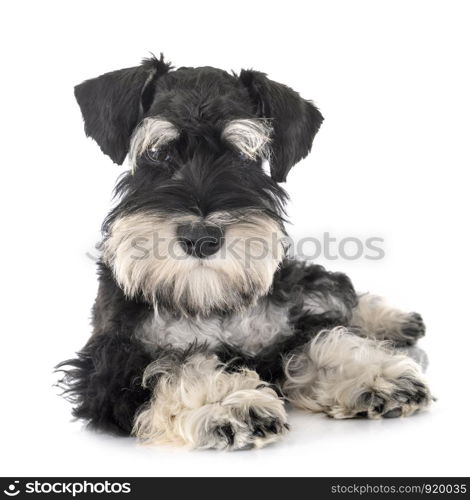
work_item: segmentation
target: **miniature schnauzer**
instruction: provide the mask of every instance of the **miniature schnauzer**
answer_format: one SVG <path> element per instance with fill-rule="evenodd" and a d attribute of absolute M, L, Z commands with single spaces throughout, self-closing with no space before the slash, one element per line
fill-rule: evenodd
<path fill-rule="evenodd" d="M 306 156 L 324 118 L 316 106 L 291 89 L 252 69 L 234 75 L 211 67 L 173 69 L 162 57 L 145 59 L 140 66 L 114 71 L 84 82 L 74 89 L 84 119 L 85 131 L 115 163 L 122 164 L 127 156 L 131 166 L 116 186 L 117 201 L 104 222 L 99 265 L 99 291 L 93 310 L 93 335 L 77 357 L 59 364 L 64 390 L 75 404 L 73 414 L 95 428 L 137 436 L 142 442 L 181 444 L 196 448 L 239 449 L 264 446 L 281 438 L 288 430 L 286 403 L 310 412 L 322 412 L 336 419 L 408 416 L 429 405 L 432 398 L 419 364 L 398 349 L 413 344 L 425 331 L 420 315 L 391 309 L 377 296 L 358 295 L 346 275 L 327 271 L 322 267 L 286 258 L 285 205 L 287 194 L 279 184 L 285 181 L 290 168 Z"/>

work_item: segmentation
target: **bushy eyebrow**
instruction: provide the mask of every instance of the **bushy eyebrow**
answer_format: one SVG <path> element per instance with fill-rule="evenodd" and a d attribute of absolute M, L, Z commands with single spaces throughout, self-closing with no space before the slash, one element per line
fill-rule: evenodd
<path fill-rule="evenodd" d="M 160 147 L 173 141 L 179 137 L 180 132 L 174 124 L 167 120 L 157 116 L 158 117 L 145 118 L 136 129 L 131 138 L 129 153 L 129 161 L 133 169 L 135 169 L 137 158 L 141 155 L 148 149 L 156 150 Z"/>
<path fill-rule="evenodd" d="M 271 137 L 272 130 L 267 120 L 263 119 L 236 119 L 227 123 L 222 133 L 222 138 L 232 145 L 236 149 L 249 159 L 264 158 L 269 158 Z"/>

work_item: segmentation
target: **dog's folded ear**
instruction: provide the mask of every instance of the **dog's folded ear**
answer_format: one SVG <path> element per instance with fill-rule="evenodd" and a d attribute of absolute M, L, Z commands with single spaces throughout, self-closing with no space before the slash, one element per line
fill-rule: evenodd
<path fill-rule="evenodd" d="M 323 116 L 313 103 L 302 98 L 297 92 L 286 86 L 268 79 L 265 74 L 250 70 L 242 70 L 239 77 L 241 81 L 247 88 L 251 98 L 257 107 L 257 115 L 270 120 L 273 131 L 270 164 L 272 178 L 277 182 L 284 182 L 291 168 L 308 154 L 311 148 L 313 140 L 323 121 Z"/>
<path fill-rule="evenodd" d="M 96 78 L 85 81 L 75 87 L 75 96 L 83 116 L 86 135 L 94 139 L 98 144 L 103 152 L 111 158 L 116 164 L 122 164 L 129 149 L 130 138 L 134 129 L 153 100 L 156 80 L 171 69 L 171 65 L 163 61 L 163 55 L 158 59 L 154 57 L 144 60 L 140 66 L 123 69 L 104 74 Z"/>

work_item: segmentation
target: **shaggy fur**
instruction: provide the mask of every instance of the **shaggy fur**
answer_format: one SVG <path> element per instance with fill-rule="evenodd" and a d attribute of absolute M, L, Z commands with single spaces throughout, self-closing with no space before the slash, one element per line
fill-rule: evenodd
<path fill-rule="evenodd" d="M 129 297 L 141 295 L 150 302 L 177 305 L 179 311 L 189 314 L 193 311 L 208 317 L 216 309 L 227 312 L 255 302 L 261 296 L 265 296 L 271 285 L 273 275 L 283 258 L 284 252 L 282 241 L 285 233 L 279 223 L 257 211 L 239 216 L 216 212 L 204 218 L 194 215 L 176 215 L 171 218 L 148 212 L 140 212 L 115 219 L 103 244 L 103 260 L 111 267 L 120 286 Z M 226 251 L 221 251 L 205 259 L 188 258 L 177 237 L 177 226 L 198 223 L 202 220 L 206 224 L 223 225 Z"/>
<path fill-rule="evenodd" d="M 300 352 L 292 356 L 286 364 L 287 379 L 283 387 L 288 399 L 296 406 L 314 412 L 324 412 L 337 419 L 365 416 L 369 418 L 408 416 L 429 403 L 430 397 L 418 365 L 407 356 L 395 353 L 384 344 L 355 336 L 342 326 L 328 331 L 324 331 L 313 340 Z"/>
<path fill-rule="evenodd" d="M 158 381 L 154 386 L 152 398 L 141 410 L 135 419 L 134 432 L 143 442 L 158 443 L 184 444 L 199 448 L 226 448 L 239 449 L 263 446 L 278 439 L 287 429 L 287 418 L 283 403 L 274 391 L 261 381 L 256 371 L 245 369 L 229 373 L 215 356 L 198 353 L 186 358 L 183 363 L 178 363 L 178 357 L 155 361 L 146 368 L 143 382 L 145 386 L 157 376 Z"/>
<path fill-rule="evenodd" d="M 116 203 L 104 222 L 99 268 L 99 290 L 93 310 L 93 336 L 75 358 L 61 363 L 63 389 L 74 404 L 74 415 L 96 428 L 136 436 L 143 442 L 185 445 L 198 448 L 237 449 L 264 446 L 282 437 L 288 429 L 284 400 L 311 412 L 323 412 L 335 418 L 407 416 L 427 406 L 432 398 L 418 363 L 396 349 L 413 344 L 425 333 L 420 316 L 391 309 L 374 296 L 358 296 L 346 275 L 327 271 L 322 267 L 287 259 L 284 204 L 287 195 L 279 183 L 284 181 L 291 167 L 308 154 L 323 118 L 313 103 L 300 97 L 296 92 L 258 72 L 244 70 L 238 75 L 210 67 L 174 69 L 161 58 L 146 60 L 139 66 L 112 72 L 79 84 L 74 91 L 84 117 L 85 131 L 115 163 L 122 163 L 127 155 L 130 167 L 116 186 Z"/>
<path fill-rule="evenodd" d="M 420 315 L 416 313 L 405 313 L 397 309 L 388 306 L 384 298 L 369 294 L 365 294 L 360 297 L 352 319 L 352 327 L 355 331 L 359 335 L 380 340 L 391 340 L 395 345 L 400 346 L 412 345 L 425 334 L 425 326 Z"/>

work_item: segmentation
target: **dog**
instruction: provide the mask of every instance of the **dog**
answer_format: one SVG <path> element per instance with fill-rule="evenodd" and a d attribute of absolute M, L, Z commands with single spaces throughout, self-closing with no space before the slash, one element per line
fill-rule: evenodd
<path fill-rule="evenodd" d="M 59 364 L 65 395 L 74 402 L 73 415 L 98 429 L 137 437 L 143 443 L 185 445 L 193 448 L 242 449 L 266 446 L 288 433 L 286 404 L 311 412 L 322 412 L 336 419 L 408 416 L 428 406 L 433 399 L 420 365 L 399 348 L 414 345 L 426 330 L 420 315 L 392 309 L 378 296 L 357 294 L 346 274 L 329 272 L 320 266 L 287 257 L 284 205 L 288 195 L 281 186 L 292 167 L 307 155 L 324 118 L 317 107 L 293 90 L 252 69 L 233 74 L 211 67 L 174 67 L 161 56 L 144 59 L 140 66 L 114 71 L 79 84 L 74 91 L 83 116 L 85 131 L 117 165 L 128 159 L 130 167 L 116 185 L 117 201 L 104 222 L 99 265 L 99 290 L 93 309 L 93 335 L 75 358 Z"/>

